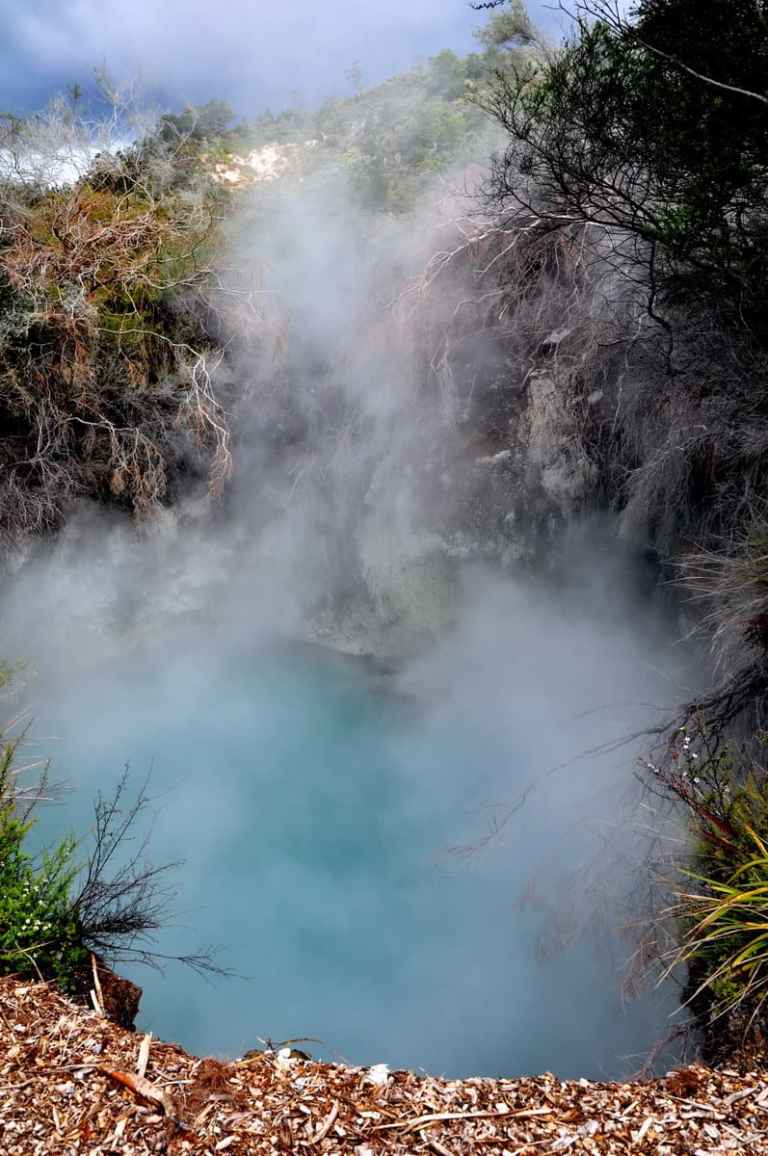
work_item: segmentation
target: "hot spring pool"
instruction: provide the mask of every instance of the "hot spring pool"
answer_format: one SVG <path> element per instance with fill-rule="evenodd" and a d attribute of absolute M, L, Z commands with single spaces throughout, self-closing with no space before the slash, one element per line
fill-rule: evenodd
<path fill-rule="evenodd" d="M 304 1045 L 324 1058 L 425 1068 L 435 1073 L 507 1075 L 553 1070 L 561 1076 L 615 1076 L 637 1069 L 645 1052 L 668 1031 L 674 992 L 653 993 L 624 1006 L 617 977 L 627 949 L 611 935 L 566 942 L 542 956 L 541 943 L 579 903 L 577 871 L 594 851 L 595 778 L 548 776 L 499 838 L 469 858 L 449 851 L 485 834 L 500 802 L 512 800 L 535 770 L 582 746 L 589 733 L 575 723 L 562 736 L 540 722 L 564 672 L 511 665 L 510 683 L 495 677 L 478 689 L 482 669 L 465 660 L 460 685 L 440 686 L 440 663 L 430 695 L 400 694 L 397 682 L 362 664 L 308 648 L 230 643 L 221 649 L 202 636 L 149 647 L 42 693 L 34 709 L 37 746 L 55 757 L 55 773 L 74 789 L 43 813 L 39 832 L 47 839 L 88 826 L 95 791 L 110 792 L 127 763 L 135 786 L 150 772 L 155 815 L 150 847 L 155 862 L 180 859 L 176 924 L 162 934 L 157 947 L 168 954 L 216 944 L 219 961 L 241 977 L 210 982 L 175 964 L 161 974 L 142 968 L 122 968 L 145 989 L 139 1026 L 198 1053 L 237 1055 L 269 1038 L 318 1037 L 324 1043 Z M 623 662 L 607 645 L 600 667 L 615 690 Z"/>

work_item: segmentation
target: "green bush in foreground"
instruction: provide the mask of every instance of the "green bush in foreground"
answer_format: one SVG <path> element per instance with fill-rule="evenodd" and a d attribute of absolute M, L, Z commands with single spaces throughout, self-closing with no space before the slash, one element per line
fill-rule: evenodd
<path fill-rule="evenodd" d="M 737 867 L 725 881 L 691 872 L 688 877 L 697 885 L 695 890 L 681 891 L 680 898 L 687 907 L 689 926 L 680 955 L 681 962 L 697 965 L 704 975 L 698 989 L 708 988 L 714 998 L 713 1013 L 724 1013 L 740 1005 L 748 1004 L 753 1018 L 761 1013 L 768 994 L 768 847 L 756 833 L 750 830 L 753 855 Z"/>
<path fill-rule="evenodd" d="M 689 809 L 693 856 L 673 888 L 680 946 L 674 951 L 670 972 L 683 965 L 689 970 L 688 1002 L 708 1023 L 737 1009 L 745 1014 L 748 1024 L 762 1022 L 768 997 L 768 779 L 764 770 L 726 746 L 708 746 L 706 732 L 685 727 L 679 730 L 663 775 L 665 783 Z"/>
<path fill-rule="evenodd" d="M 25 773 L 32 768 L 18 766 L 18 755 L 24 736 L 9 738 L 0 731 L 0 973 L 53 981 L 72 994 L 88 993 L 92 953 L 109 963 L 136 962 L 159 966 L 170 958 L 202 972 L 224 974 L 206 949 L 190 955 L 164 956 L 154 948 L 155 933 L 168 922 L 174 891 L 164 884 L 168 871 L 178 864 L 149 865 L 146 859 L 146 840 L 139 839 L 136 850 L 127 850 L 149 802 L 145 787 L 129 799 L 127 771 L 119 780 L 111 797 L 95 799 L 90 852 L 79 860 L 80 841 L 67 836 L 37 858 L 30 852 L 28 838 L 35 823 L 34 810 L 45 797 L 46 773 L 30 784 Z"/>
<path fill-rule="evenodd" d="M 63 987 L 69 987 L 87 964 L 89 956 L 70 898 L 77 867 L 74 858 L 76 843 L 72 838 L 64 839 L 37 863 L 24 846 L 35 821 L 31 814 L 32 802 L 20 806 L 17 772 L 14 767 L 20 740 L 5 741 L 0 754 L 0 973 L 13 973 L 57 980 Z"/>

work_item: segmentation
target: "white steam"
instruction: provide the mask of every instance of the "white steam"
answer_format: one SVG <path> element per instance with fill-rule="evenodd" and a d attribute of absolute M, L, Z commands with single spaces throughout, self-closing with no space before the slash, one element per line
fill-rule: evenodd
<path fill-rule="evenodd" d="M 674 647 L 674 627 L 639 594 L 633 570 L 587 536 L 569 555 L 569 581 L 544 588 L 480 563 L 485 542 L 454 533 L 456 511 L 473 493 L 485 447 L 474 448 L 449 379 L 428 373 L 429 328 L 451 323 L 442 302 L 399 297 L 468 204 L 445 186 L 404 219 L 375 219 L 358 209 L 343 174 L 322 172 L 302 185 L 258 190 L 232 227 L 219 304 L 229 341 L 237 467 L 231 491 L 220 509 L 196 493 L 141 532 L 116 517 L 83 507 L 56 543 L 25 562 L 4 595 L 2 623 L 6 653 L 29 659 L 40 673 L 30 693 L 40 715 L 65 702 L 77 713 L 68 731 L 72 761 L 79 732 L 107 775 L 135 756 L 133 726 L 175 800 L 158 825 L 158 857 L 180 848 L 189 860 L 186 881 L 195 894 L 230 855 L 234 835 L 254 823 L 227 777 L 228 737 L 197 736 L 221 765 L 186 754 L 181 769 L 165 747 L 167 718 L 177 717 L 193 731 L 238 654 L 275 639 L 317 639 L 349 651 L 406 659 L 390 688 L 416 700 L 419 720 L 390 744 L 406 790 L 396 812 L 400 824 L 436 830 L 424 856 L 479 841 L 533 783 L 527 803 L 483 853 L 449 868 L 477 883 L 466 928 L 434 924 L 440 952 L 420 943 L 387 943 L 396 983 L 377 979 L 391 1004 L 368 1031 L 380 1033 L 367 1058 L 414 1064 L 439 1055 L 452 1070 L 483 1063 L 477 1044 L 467 1060 L 466 1024 L 500 1067 L 511 1035 L 528 1038 L 540 1020 L 533 1001 L 553 1000 L 571 1041 L 586 1029 L 575 1004 L 594 998 L 599 1016 L 613 1015 L 619 999 L 589 992 L 594 957 L 580 954 L 554 972 L 536 971 L 530 920 L 515 914 L 515 902 L 533 875 L 551 906 L 564 877 L 586 863 L 611 832 L 627 859 L 615 881 L 620 891 L 643 848 L 624 803 L 633 778 L 633 748 L 546 774 L 570 758 L 658 720 L 655 708 L 682 699 L 686 657 Z M 289 969 L 284 989 L 277 982 L 282 956 L 273 938 L 260 979 L 276 985 L 268 1024 L 255 1016 L 247 1031 L 289 1034 L 305 1028 L 364 1051 L 359 1016 L 377 1000 L 375 982 L 366 986 L 365 951 L 346 1008 L 324 1018 L 322 999 L 339 1000 L 332 970 L 318 974 L 316 985 Z M 258 918 L 274 931 L 279 910 L 311 894 L 317 918 L 350 944 L 349 912 L 379 911 L 385 940 L 388 908 L 369 875 L 334 889 L 275 842 L 273 861 L 264 865 L 258 893 L 270 896 Z M 227 1049 L 221 1026 L 237 1018 L 227 995 L 197 995 L 194 1043 Z M 268 741 L 271 723 L 259 700 L 248 710 L 222 702 L 223 717 Z M 255 889 L 245 881 L 228 896 L 235 937 L 245 935 Z M 151 640 L 152 700 L 130 681 L 131 653 Z M 520 1063 L 552 1064 L 553 1049 L 543 1035 Z M 109 785 L 72 764 L 65 768 L 80 788 Z M 79 679 L 99 700 L 74 705 Z M 599 1024 L 617 1049 L 624 1037 Z M 527 1005 L 511 1006 L 513 992 L 526 993 Z M 246 958 L 236 968 L 252 975 L 255 961 Z M 487 990 L 501 992 L 502 1008 L 487 999 Z"/>

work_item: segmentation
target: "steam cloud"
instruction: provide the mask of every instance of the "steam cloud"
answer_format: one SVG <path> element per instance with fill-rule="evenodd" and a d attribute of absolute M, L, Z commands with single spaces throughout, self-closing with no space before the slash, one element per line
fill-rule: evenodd
<path fill-rule="evenodd" d="M 611 870 L 624 886 L 642 849 L 625 802 L 633 780 L 631 749 L 547 775 L 546 770 L 655 719 L 650 705 L 680 699 L 687 661 L 664 614 L 641 597 L 632 566 L 584 538 L 571 550 L 570 581 L 554 592 L 458 559 L 449 534 L 454 507 L 471 488 L 472 462 L 450 390 L 424 395 L 419 330 L 391 301 L 430 255 L 444 221 L 467 207 L 455 191 L 433 193 L 409 219 L 375 222 L 357 210 L 340 175 L 323 174 L 297 191 L 258 192 L 233 226 L 229 248 L 239 272 L 222 308 L 232 344 L 231 373 L 249 385 L 237 404 L 238 472 L 224 510 L 195 494 L 141 535 L 116 517 L 83 508 L 55 545 L 28 559 L 3 599 L 2 622 L 8 652 L 30 658 L 40 673 L 30 692 L 40 725 L 62 738 L 59 770 L 79 788 L 80 804 L 128 761 L 139 771 L 153 763 L 155 788 L 167 792 L 152 844 L 158 857 L 184 855 L 183 893 L 194 897 L 186 921 L 231 947 L 224 957 L 255 982 L 206 992 L 175 981 L 150 987 L 146 1012 L 156 1030 L 185 1024 L 185 1043 L 207 1050 L 253 1047 L 257 1035 L 317 1034 L 354 1059 L 435 1066 L 458 1072 L 541 1068 L 600 1073 L 641 1038 L 651 1045 L 669 1007 L 662 1002 L 620 1012 L 616 959 L 582 944 L 537 965 L 535 939 L 548 925 L 537 906 L 561 913 L 564 882 L 618 831 L 626 861 Z M 322 746 L 310 703 L 324 675 L 299 676 L 269 656 L 271 644 L 308 635 L 349 649 L 406 657 L 386 688 L 414 704 L 413 712 L 388 697 L 370 749 L 357 729 L 371 707 L 364 675 L 339 667 L 339 697 L 328 715 L 349 739 Z M 464 862 L 440 852 L 478 840 L 533 781 L 538 784 L 523 810 L 484 851 Z M 289 778 L 284 785 L 266 775 L 275 749 Z M 524 912 L 516 904 L 533 878 L 538 900 Z M 346 866 L 334 859 L 333 839 L 350 839 Z M 163 941 L 169 951 L 191 934 L 180 928 Z M 324 867 L 303 855 L 315 839 Z M 290 747 L 294 729 L 314 748 Z M 366 859 L 374 841 L 379 871 Z"/>

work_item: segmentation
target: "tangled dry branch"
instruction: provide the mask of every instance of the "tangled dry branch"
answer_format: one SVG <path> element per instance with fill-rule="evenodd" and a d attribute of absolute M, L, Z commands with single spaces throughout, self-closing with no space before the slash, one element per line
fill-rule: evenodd
<path fill-rule="evenodd" d="M 115 502 L 144 517 L 164 501 L 179 474 L 207 475 L 212 493 L 219 494 L 231 470 L 230 437 L 225 409 L 216 392 L 215 375 L 223 356 L 209 337 L 207 287 L 211 278 L 217 223 L 215 203 L 205 192 L 157 190 L 134 161 L 111 157 L 73 185 L 50 189 L 7 183 L 0 192 L 0 409 L 6 433 L 0 453 L 0 536 L 7 542 L 57 526 L 72 500 L 82 496 Z"/>

